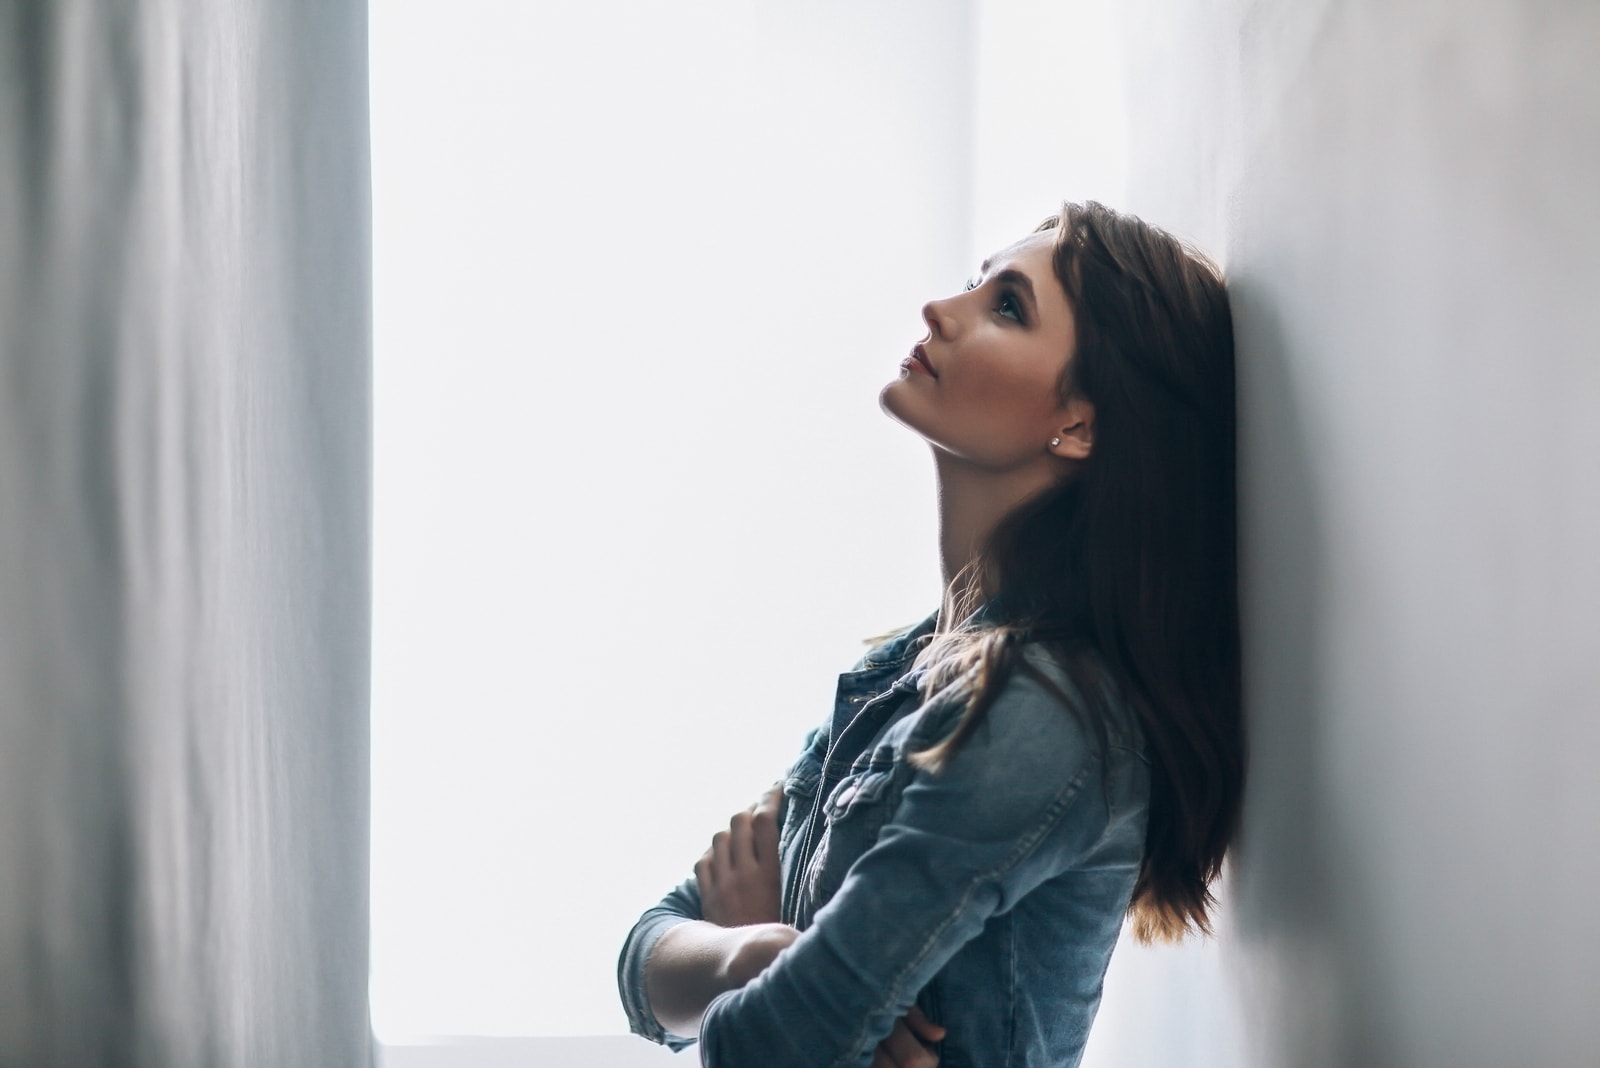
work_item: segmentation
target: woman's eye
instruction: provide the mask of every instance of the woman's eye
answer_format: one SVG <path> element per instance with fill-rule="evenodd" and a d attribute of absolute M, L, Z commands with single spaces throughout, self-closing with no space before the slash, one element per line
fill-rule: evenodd
<path fill-rule="evenodd" d="M 977 288 L 980 283 L 978 276 L 974 275 L 967 280 L 964 287 L 964 291 L 971 291 Z"/>
<path fill-rule="evenodd" d="M 999 313 L 1020 323 L 1023 319 L 1019 302 L 1010 291 L 1004 291 L 1001 296 L 996 309 Z"/>

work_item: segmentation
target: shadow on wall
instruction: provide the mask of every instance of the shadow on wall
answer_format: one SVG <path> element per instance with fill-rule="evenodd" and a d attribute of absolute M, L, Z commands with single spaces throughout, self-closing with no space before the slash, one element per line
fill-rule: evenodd
<path fill-rule="evenodd" d="M 1242 601 L 1252 769 L 1232 890 L 1229 981 L 1248 1048 L 1213 1062 L 1231 1067 L 1593 1065 L 1600 1042 L 1600 916 L 1591 899 L 1600 871 L 1590 842 L 1600 819 L 1592 755 L 1599 748 L 1600 492 L 1592 457 L 1600 454 L 1597 274 L 1600 168 L 1600 6 L 1492 2 L 1420 5 L 1130 0 L 1130 197 L 1143 214 L 1225 253 L 1239 342 Z"/>
<path fill-rule="evenodd" d="M 1239 954 L 1249 960 L 1243 976 L 1248 1036 L 1298 1036 L 1294 1049 L 1252 1049 L 1253 1063 L 1302 1063 L 1306 1049 L 1321 1050 L 1320 1064 L 1337 1067 L 1369 1062 L 1352 1042 L 1374 1022 L 1360 1008 L 1364 950 L 1348 937 L 1359 925 L 1340 922 L 1353 906 L 1350 881 L 1327 796 L 1327 638 L 1323 629 L 1327 602 L 1328 555 L 1311 424 L 1295 375 L 1296 340 L 1267 279 L 1248 276 L 1230 279 L 1238 362 L 1241 589 L 1244 653 L 1244 684 L 1250 761 L 1242 831 L 1232 881 Z"/>
<path fill-rule="evenodd" d="M 1292 314 L 1265 272 L 1229 280 L 1238 353 L 1238 418 L 1240 422 L 1240 580 L 1245 648 L 1245 708 L 1250 738 L 1250 772 L 1234 882 L 1234 907 L 1245 997 L 1245 1033 L 1261 1041 L 1293 1042 L 1293 1047 L 1250 1050 L 1252 1064 L 1345 1066 L 1380 1062 L 1395 1046 L 1384 1037 L 1385 1008 L 1370 1000 L 1381 987 L 1382 948 L 1371 943 L 1358 845 L 1334 817 L 1331 734 L 1335 687 L 1328 652 L 1333 545 L 1318 461 L 1317 433 L 1306 383 L 1296 379 L 1296 354 L 1318 349 L 1312 337 L 1294 337 L 1290 322 L 1312 330 L 1318 314 L 1306 308 Z"/>

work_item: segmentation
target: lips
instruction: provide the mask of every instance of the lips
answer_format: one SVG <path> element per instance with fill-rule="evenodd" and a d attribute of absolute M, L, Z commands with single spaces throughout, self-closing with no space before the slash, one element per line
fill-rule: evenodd
<path fill-rule="evenodd" d="M 938 374 L 929 360 L 922 344 L 918 342 L 911 351 L 910 358 L 920 364 L 930 375 L 936 379 L 938 378 Z"/>

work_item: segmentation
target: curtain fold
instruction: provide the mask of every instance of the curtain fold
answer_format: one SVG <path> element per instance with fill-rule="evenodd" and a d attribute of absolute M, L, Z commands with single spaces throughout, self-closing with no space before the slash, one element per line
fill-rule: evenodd
<path fill-rule="evenodd" d="M 370 371 L 366 12 L 363 2 L 36 0 L 0 5 L 0 1066 L 111 1065 L 367 1065 L 373 1058 L 367 1004 Z"/>

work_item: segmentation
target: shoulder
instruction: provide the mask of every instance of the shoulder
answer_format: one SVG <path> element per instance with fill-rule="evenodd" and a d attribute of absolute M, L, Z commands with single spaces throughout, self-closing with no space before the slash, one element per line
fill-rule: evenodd
<path fill-rule="evenodd" d="M 916 770 L 907 795 L 942 810 L 938 817 L 960 827 L 974 838 L 1012 837 L 1050 824 L 1075 805 L 1081 795 L 1103 795 L 1108 751 L 1096 726 L 1096 711 L 1064 668 L 1046 653 L 1027 647 L 975 728 L 938 771 Z M 960 681 L 926 700 L 905 740 L 910 751 L 927 748 L 949 734 L 964 713 L 970 693 Z"/>
<path fill-rule="evenodd" d="M 1138 746 L 1137 726 L 1127 706 L 1092 655 L 1074 670 L 1040 643 L 1030 642 L 1023 646 L 968 743 L 975 752 L 987 751 L 1015 761 L 1048 760 L 1097 755 L 1106 743 L 1124 747 Z M 963 713 L 971 690 L 964 680 L 931 697 L 927 706 L 940 712 L 923 730 L 947 733 Z"/>
<path fill-rule="evenodd" d="M 1013 707 L 1026 707 L 1036 714 L 1044 707 L 1067 711 L 1080 727 L 1087 728 L 1096 741 L 1114 748 L 1142 749 L 1142 734 L 1137 715 L 1098 654 L 1086 651 L 1071 668 L 1060 654 L 1039 641 L 1024 644 L 1015 668 L 996 704 L 1009 696 Z"/>

